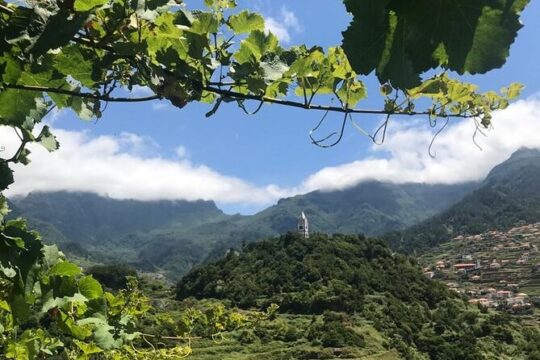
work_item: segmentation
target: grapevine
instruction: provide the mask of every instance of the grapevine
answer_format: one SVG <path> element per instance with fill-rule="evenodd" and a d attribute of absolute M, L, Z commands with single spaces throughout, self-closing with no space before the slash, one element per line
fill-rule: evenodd
<path fill-rule="evenodd" d="M 348 123 L 364 133 L 356 117 L 363 115 L 384 115 L 385 120 L 377 132 L 370 136 L 374 141 L 383 140 L 390 117 L 398 116 L 425 116 L 434 125 L 437 119 L 472 119 L 478 129 L 490 127 L 493 112 L 507 107 L 510 100 L 519 96 L 522 85 L 512 84 L 498 92 L 480 92 L 478 86 L 450 77 L 451 72 L 483 73 L 502 65 L 519 27 L 519 14 L 528 1 L 520 1 L 506 7 L 507 2 L 476 1 L 474 6 L 464 7 L 461 0 L 452 2 L 451 12 L 463 13 L 463 23 L 478 23 L 478 29 L 464 28 L 457 41 L 448 20 L 432 25 L 429 13 L 425 24 L 416 23 L 429 6 L 420 1 L 411 7 L 398 6 L 402 0 L 372 1 L 344 1 L 354 19 L 344 36 L 343 47 L 282 46 L 275 35 L 265 30 L 264 18 L 260 14 L 236 8 L 235 0 L 205 0 L 205 9 L 191 9 L 185 0 L 29 0 L 26 4 L 0 1 L 0 126 L 11 128 L 20 140 L 20 146 L 11 153 L 0 143 L 0 349 L 7 359 L 41 359 L 59 355 L 65 358 L 87 359 L 98 356 L 110 359 L 152 358 L 158 352 L 162 358 L 188 356 L 191 352 L 193 321 L 203 319 L 211 330 L 207 336 L 219 338 L 227 326 L 237 326 L 246 320 L 240 315 L 226 317 L 222 309 L 214 309 L 211 315 L 186 313 L 185 325 L 174 338 L 189 343 L 165 348 L 136 348 L 156 335 L 139 333 L 137 323 L 151 308 L 148 300 L 132 282 L 129 289 L 115 294 L 105 291 L 100 283 L 65 258 L 55 246 L 44 245 L 36 232 L 29 230 L 23 220 L 5 220 L 9 211 L 7 199 L 1 194 L 14 182 L 12 165 L 30 163 L 29 143 L 38 143 L 51 152 L 60 146 L 49 127 L 41 122 L 54 109 L 74 111 L 82 120 L 100 118 L 110 102 L 141 102 L 165 100 L 180 109 L 194 102 L 208 103 L 208 118 L 227 104 L 236 104 L 240 110 L 248 113 L 246 102 L 255 102 L 257 113 L 266 103 L 321 112 L 323 123 L 328 113 L 339 113 L 343 120 L 339 130 L 322 139 L 310 133 L 313 144 L 324 147 L 339 144 Z M 374 71 L 380 82 L 381 108 L 369 109 L 358 107 L 369 95 L 363 77 Z M 423 35 L 419 44 L 398 36 L 408 31 Z M 152 94 L 140 98 L 133 94 L 138 87 L 148 89 Z M 491 42 L 492 32 L 499 34 L 498 45 Z M 458 45 L 471 41 L 468 52 Z M 422 52 L 412 52 L 421 45 Z M 269 316 L 277 309 L 272 306 Z"/>

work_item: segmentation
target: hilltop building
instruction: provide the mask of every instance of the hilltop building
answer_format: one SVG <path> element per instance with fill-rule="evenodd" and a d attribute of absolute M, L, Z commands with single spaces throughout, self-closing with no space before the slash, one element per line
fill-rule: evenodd
<path fill-rule="evenodd" d="M 299 235 L 306 239 L 309 238 L 309 227 L 308 220 L 303 211 L 298 219 L 298 221 L 297 230 Z"/>

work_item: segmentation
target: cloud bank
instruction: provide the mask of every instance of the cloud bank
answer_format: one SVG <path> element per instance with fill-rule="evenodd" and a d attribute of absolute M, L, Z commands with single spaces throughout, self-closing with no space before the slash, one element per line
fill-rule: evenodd
<path fill-rule="evenodd" d="M 178 160 L 165 159 L 158 155 L 158 146 L 152 139 L 125 132 L 119 136 L 103 136 L 92 138 L 85 133 L 55 129 L 54 132 L 61 144 L 61 148 L 53 153 L 49 153 L 39 146 L 32 146 L 32 163 L 27 166 L 15 166 L 15 182 L 6 193 L 9 196 L 24 195 L 34 191 L 78 191 L 91 192 L 117 199 L 157 200 L 161 199 L 180 200 L 212 200 L 228 203 L 268 204 L 278 198 L 288 195 L 285 191 L 276 186 L 256 187 L 240 179 L 221 174 L 203 165 L 195 165 L 188 160 L 188 151 L 180 145 L 175 150 Z M 17 147 L 17 139 L 13 133 L 4 127 L 0 132 L 0 138 L 7 139 L 6 154 Z"/>
<path fill-rule="evenodd" d="M 505 160 L 515 151 L 521 147 L 540 148 L 540 97 L 536 96 L 513 104 L 507 109 L 494 115 L 492 130 L 486 132 L 486 137 L 479 135 L 476 139 L 481 151 L 473 141 L 474 123 L 470 120 L 462 120 L 451 124 L 436 138 L 433 149 L 436 154 L 435 159 L 429 155 L 428 150 L 435 132 L 427 125 L 425 120 L 404 120 L 392 123 L 389 127 L 386 141 L 382 146 L 373 145 L 371 149 L 372 155 L 367 158 L 339 166 L 325 168 L 310 176 L 304 181 L 301 187 L 305 192 L 318 189 L 329 190 L 343 189 L 367 180 L 376 180 L 400 183 L 408 182 L 441 183 L 449 184 L 483 179 L 494 166 Z"/>
<path fill-rule="evenodd" d="M 269 31 L 276 35 L 281 42 L 286 43 L 290 43 L 292 35 L 292 33 L 297 33 L 301 31 L 300 25 L 295 13 L 289 10 L 283 6 L 280 11 L 279 17 L 265 17 L 265 25 L 266 31 Z"/>
<path fill-rule="evenodd" d="M 196 200 L 213 200 L 223 204 L 254 205 L 261 208 L 275 202 L 280 198 L 317 190 L 329 191 L 347 188 L 367 180 L 376 180 L 392 182 L 456 183 L 483 179 L 492 167 L 505 160 L 520 147 L 540 148 L 540 96 L 517 102 L 504 111 L 498 112 L 493 119 L 494 129 L 485 137 L 479 136 L 478 141 L 483 150 L 479 150 L 472 140 L 474 126 L 471 120 L 462 120 L 449 125 L 437 139 L 434 146 L 435 158 L 429 157 L 428 148 L 435 132 L 424 121 L 405 119 L 391 124 L 385 145 L 371 146 L 369 157 L 338 166 L 324 168 L 308 177 L 296 187 L 282 188 L 277 185 L 257 186 L 239 178 L 222 174 L 204 165 L 192 163 L 189 156 L 189 150 L 179 144 L 170 158 L 164 158 L 158 144 L 151 138 L 128 133 L 112 136 L 91 137 L 88 133 L 53 129 L 62 146 L 57 152 L 49 153 L 39 146 L 32 146 L 31 164 L 27 166 L 17 166 L 15 170 L 16 183 L 7 191 L 7 196 L 24 195 L 33 191 L 85 191 L 120 199 L 155 200 L 159 199 Z M 0 137 L 5 148 L 0 156 L 8 157 L 18 144 L 16 135 L 9 129 L 0 127 Z"/>

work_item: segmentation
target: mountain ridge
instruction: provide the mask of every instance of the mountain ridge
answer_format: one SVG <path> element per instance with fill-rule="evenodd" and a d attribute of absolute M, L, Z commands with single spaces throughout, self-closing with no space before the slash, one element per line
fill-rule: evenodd
<path fill-rule="evenodd" d="M 474 235 L 490 230 L 504 230 L 520 223 L 534 223 L 540 220 L 540 154 L 540 150 L 536 149 L 522 148 L 515 152 L 506 160 L 493 168 L 477 189 L 466 195 L 459 201 L 443 212 L 401 231 L 396 231 L 388 233 L 383 236 L 395 250 L 407 252 L 424 251 L 430 248 L 459 235 Z"/>
<path fill-rule="evenodd" d="M 330 192 L 317 191 L 281 200 L 274 205 L 254 215 L 228 215 L 219 209 L 213 201 L 156 201 L 116 200 L 89 193 L 56 192 L 52 193 L 32 193 L 26 197 L 10 199 L 14 209 L 12 216 L 23 216 L 28 218 L 31 226 L 43 232 L 45 239 L 60 245 L 63 250 L 92 262 L 102 260 L 107 263 L 121 260 L 145 271 L 164 271 L 170 275 L 175 273 L 182 274 L 199 261 L 220 257 L 231 247 L 239 247 L 243 244 L 287 232 L 296 228 L 296 219 L 302 210 L 309 216 L 312 232 L 366 233 L 370 235 L 379 235 L 387 230 L 404 228 L 433 214 L 450 205 L 476 185 L 470 183 L 455 185 L 398 184 L 370 181 L 362 183 L 352 188 Z"/>

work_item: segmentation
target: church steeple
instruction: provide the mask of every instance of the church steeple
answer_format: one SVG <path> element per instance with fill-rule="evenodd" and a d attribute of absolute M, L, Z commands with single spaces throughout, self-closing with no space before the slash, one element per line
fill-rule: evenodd
<path fill-rule="evenodd" d="M 304 238 L 309 238 L 309 227 L 308 220 L 303 211 L 298 219 L 298 224 L 297 228 L 298 234 Z"/>

